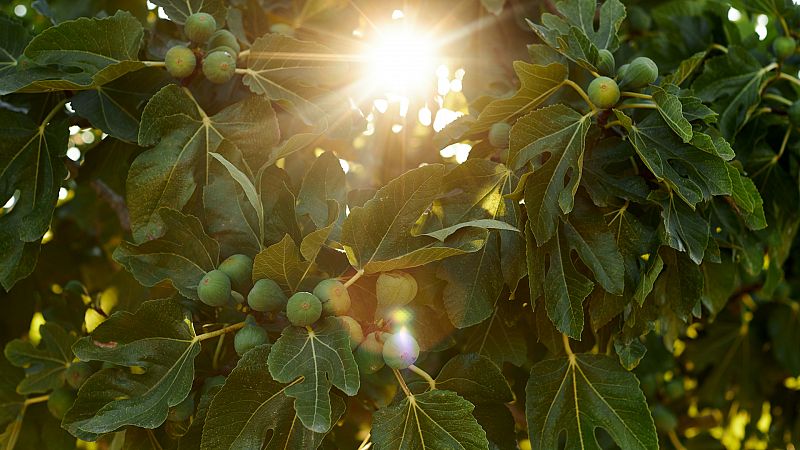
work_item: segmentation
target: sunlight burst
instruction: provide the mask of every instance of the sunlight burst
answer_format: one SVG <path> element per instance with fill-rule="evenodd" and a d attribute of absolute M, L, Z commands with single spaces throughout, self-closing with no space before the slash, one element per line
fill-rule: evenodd
<path fill-rule="evenodd" d="M 406 26 L 392 26 L 382 30 L 375 43 L 369 47 L 365 55 L 369 65 L 368 81 L 374 89 L 384 92 L 402 95 L 422 91 L 428 87 L 435 69 L 435 43 L 425 34 Z"/>

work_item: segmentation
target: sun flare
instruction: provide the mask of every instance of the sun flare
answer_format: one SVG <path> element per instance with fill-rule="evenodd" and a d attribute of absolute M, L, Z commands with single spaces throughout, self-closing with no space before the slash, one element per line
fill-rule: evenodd
<path fill-rule="evenodd" d="M 418 93 L 430 87 L 433 79 L 436 63 L 436 44 L 432 38 L 419 30 L 406 26 L 393 26 L 382 29 L 365 53 L 368 66 L 367 81 L 373 89 L 392 94 L 405 95 L 412 93 Z"/>

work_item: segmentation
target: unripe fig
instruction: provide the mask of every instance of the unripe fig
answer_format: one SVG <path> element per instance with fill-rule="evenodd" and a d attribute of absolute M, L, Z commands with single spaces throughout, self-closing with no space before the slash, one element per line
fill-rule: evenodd
<path fill-rule="evenodd" d="M 223 272 L 219 270 L 212 270 L 207 273 L 200 282 L 197 289 L 198 296 L 202 302 L 210 306 L 218 307 L 227 304 L 231 296 L 231 283 L 229 277 Z"/>
<path fill-rule="evenodd" d="M 268 343 L 269 339 L 266 330 L 257 324 L 253 316 L 248 316 L 245 322 L 245 326 L 236 332 L 234 339 L 234 347 L 238 355 L 242 355 L 251 349 L 260 345 Z"/>
<path fill-rule="evenodd" d="M 498 148 L 508 148 L 509 144 L 510 137 L 509 135 L 511 127 L 508 123 L 503 122 L 499 122 L 493 124 L 490 129 L 488 134 L 488 138 L 489 142 L 493 147 Z"/>
<path fill-rule="evenodd" d="M 167 420 L 174 422 L 179 422 L 184 421 L 189 419 L 194 412 L 195 406 L 195 401 L 194 396 L 190 393 L 182 402 L 172 407 L 169 411 Z"/>
<path fill-rule="evenodd" d="M 47 402 L 47 408 L 54 417 L 61 420 L 69 409 L 71 408 L 75 400 L 75 395 L 73 391 L 67 388 L 55 388 L 49 395 Z"/>
<path fill-rule="evenodd" d="M 630 66 L 630 64 L 624 64 L 617 69 L 616 74 L 616 80 L 621 80 L 624 76 Z"/>
<path fill-rule="evenodd" d="M 613 79 L 606 77 L 598 77 L 589 84 L 587 91 L 589 98 L 593 104 L 602 109 L 606 109 L 614 106 L 620 100 L 620 91 L 618 85 Z"/>
<path fill-rule="evenodd" d="M 305 292 L 298 292 L 291 296 L 287 303 L 287 318 L 293 325 L 302 327 L 310 325 L 317 321 L 321 316 L 322 312 L 322 305 L 319 299 L 311 293 Z"/>
<path fill-rule="evenodd" d="M 348 331 L 350 339 L 350 344 L 351 350 L 355 350 L 364 340 L 363 330 L 360 324 L 356 320 L 349 316 L 339 316 L 340 320 Z"/>
<path fill-rule="evenodd" d="M 243 295 L 238 292 L 232 290 L 231 293 L 231 299 L 237 304 L 241 305 L 245 303 L 245 299 Z"/>
<path fill-rule="evenodd" d="M 376 283 L 376 295 L 379 308 L 396 307 L 403 306 L 411 302 L 417 294 L 418 288 L 417 282 L 413 276 L 403 271 L 382 272 Z"/>
<path fill-rule="evenodd" d="M 174 46 L 167 51 L 165 58 L 165 65 L 167 70 L 170 75 L 176 78 L 184 78 L 190 76 L 195 70 L 197 61 L 194 52 L 190 49 L 184 46 Z"/>
<path fill-rule="evenodd" d="M 788 109 L 787 112 L 790 123 L 795 127 L 800 127 L 800 100 L 796 100 Z"/>
<path fill-rule="evenodd" d="M 184 33 L 193 42 L 202 44 L 206 42 L 215 31 L 217 25 L 214 17 L 209 14 L 200 12 L 190 15 L 187 19 L 184 26 Z"/>
<path fill-rule="evenodd" d="M 215 32 L 210 38 L 207 45 L 207 48 L 212 49 L 217 48 L 215 47 L 225 46 L 233 49 L 234 53 L 238 54 L 241 48 L 235 36 L 229 31 L 224 29 L 220 29 Z"/>
<path fill-rule="evenodd" d="M 237 52 L 234 48 L 227 46 L 218 46 L 216 47 L 211 48 L 205 53 L 209 54 L 217 52 L 226 52 L 230 54 L 236 59 L 238 56 L 238 50 Z"/>
<path fill-rule="evenodd" d="M 218 269 L 227 275 L 231 281 L 232 289 L 245 295 L 252 285 L 253 260 L 248 256 L 240 254 L 236 254 L 227 258 L 219 265 Z"/>
<path fill-rule="evenodd" d="M 606 75 L 610 76 L 614 75 L 616 66 L 615 60 L 613 54 L 609 50 L 605 49 L 600 49 L 598 53 L 597 66 L 600 73 Z"/>
<path fill-rule="evenodd" d="M 89 363 L 81 361 L 70 363 L 65 372 L 65 378 L 68 384 L 74 389 L 78 390 L 94 371 Z"/>
<path fill-rule="evenodd" d="M 217 84 L 221 84 L 230 80 L 234 75 L 236 67 L 236 57 L 231 53 L 227 51 L 215 51 L 208 54 L 204 59 L 202 68 L 204 76 L 211 82 Z"/>
<path fill-rule="evenodd" d="M 317 284 L 312 293 L 322 302 L 323 314 L 330 315 L 340 316 L 346 314 L 351 305 L 351 300 L 347 289 L 339 280 L 333 279 L 326 279 Z"/>
<path fill-rule="evenodd" d="M 390 367 L 396 369 L 404 369 L 415 363 L 418 357 L 420 349 L 416 340 L 405 329 L 392 335 L 385 339 L 382 352 L 385 363 Z"/>
<path fill-rule="evenodd" d="M 782 60 L 787 58 L 793 55 L 796 51 L 797 43 L 792 37 L 782 36 L 776 38 L 773 42 L 773 49 L 777 57 Z"/>
<path fill-rule="evenodd" d="M 651 83 L 655 82 L 658 77 L 658 68 L 654 61 L 646 57 L 636 57 L 630 64 L 621 79 L 619 85 L 622 87 L 637 89 L 646 86 Z"/>
<path fill-rule="evenodd" d="M 628 12 L 628 16 L 629 22 L 633 31 L 641 32 L 646 31 L 650 29 L 652 25 L 652 19 L 650 15 L 642 8 L 637 6 L 632 6 Z"/>
<path fill-rule="evenodd" d="M 383 343 L 378 340 L 375 332 L 369 334 L 357 348 L 354 354 L 355 359 L 361 373 L 368 374 L 373 374 L 382 368 L 385 364 L 383 356 Z"/>
<path fill-rule="evenodd" d="M 286 296 L 278 284 L 274 281 L 270 279 L 259 279 L 254 285 L 248 294 L 247 298 L 247 302 L 251 309 L 261 312 L 273 312 L 281 310 L 286 306 L 287 300 Z"/>
<path fill-rule="evenodd" d="M 669 432 L 674 430 L 677 426 L 677 419 L 673 412 L 661 404 L 656 404 L 652 411 L 652 416 L 657 429 L 663 432 Z"/>

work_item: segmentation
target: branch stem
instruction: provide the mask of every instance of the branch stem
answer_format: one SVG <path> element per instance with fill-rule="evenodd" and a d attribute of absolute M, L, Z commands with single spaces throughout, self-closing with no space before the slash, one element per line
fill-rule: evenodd
<path fill-rule="evenodd" d="M 436 383 L 434 379 L 424 370 L 412 364 L 407 368 L 410 370 L 420 376 L 426 380 L 429 386 L 430 390 L 436 390 Z"/>
<path fill-rule="evenodd" d="M 780 103 L 789 107 L 792 103 L 793 102 L 784 97 L 779 95 L 770 93 L 767 93 L 763 95 L 764 100 L 765 99 L 769 99 Z"/>
<path fill-rule="evenodd" d="M 410 391 L 406 383 L 402 377 L 398 369 L 392 369 L 393 372 L 406 396 L 408 397 L 412 397 L 413 395 Z"/>
<path fill-rule="evenodd" d="M 165 67 L 165 62 L 163 61 L 140 61 L 142 62 L 148 67 Z"/>
<path fill-rule="evenodd" d="M 29 397 L 24 400 L 24 405 L 29 405 L 48 401 L 49 397 L 49 395 L 40 395 L 42 396 L 33 397 Z"/>
<path fill-rule="evenodd" d="M 633 92 L 628 91 L 624 91 L 620 93 L 622 97 L 638 98 L 640 99 L 651 100 L 653 99 L 652 95 Z"/>
<path fill-rule="evenodd" d="M 657 105 L 656 104 L 648 103 L 633 103 L 629 104 L 626 104 L 620 105 L 617 109 L 657 109 Z"/>
<path fill-rule="evenodd" d="M 364 269 L 359 269 L 348 281 L 344 283 L 344 287 L 347 288 L 354 284 L 364 273 Z"/>
<path fill-rule="evenodd" d="M 567 79 L 563 83 L 570 87 L 578 93 L 592 110 L 593 111 L 597 110 L 597 108 L 589 98 L 586 92 L 578 85 L 571 80 Z"/>
<path fill-rule="evenodd" d="M 243 328 L 245 324 L 245 321 L 231 325 L 227 326 L 218 330 L 211 332 L 205 333 L 198 335 L 193 339 L 196 341 L 201 341 L 213 338 Z"/>

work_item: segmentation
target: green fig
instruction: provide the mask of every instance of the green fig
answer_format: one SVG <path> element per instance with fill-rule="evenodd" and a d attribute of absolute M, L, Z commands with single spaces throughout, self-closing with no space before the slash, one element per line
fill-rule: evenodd
<path fill-rule="evenodd" d="M 368 374 L 373 374 L 382 368 L 385 364 L 383 356 L 383 343 L 377 337 L 376 331 L 367 335 L 363 341 L 356 349 L 354 356 L 357 364 L 361 373 Z"/>
<path fill-rule="evenodd" d="M 282 310 L 287 305 L 287 297 L 277 283 L 270 279 L 259 279 L 254 285 L 248 294 L 247 298 L 247 302 L 251 309 L 261 312 L 273 312 Z"/>
<path fill-rule="evenodd" d="M 94 371 L 92 367 L 89 363 L 81 361 L 70 363 L 65 372 L 65 378 L 68 384 L 74 389 L 79 389 L 88 378 L 92 375 Z"/>
<path fill-rule="evenodd" d="M 608 49 L 602 49 L 598 51 L 597 67 L 600 73 L 605 75 L 612 76 L 614 75 L 616 66 L 615 60 L 613 55 Z"/>
<path fill-rule="evenodd" d="M 497 122 L 492 125 L 488 134 L 488 140 L 491 145 L 496 148 L 508 148 L 510 139 L 510 135 L 509 134 L 512 126 L 504 122 Z"/>
<path fill-rule="evenodd" d="M 231 53 L 227 51 L 215 51 L 207 54 L 203 62 L 202 68 L 204 76 L 211 82 L 217 84 L 222 84 L 230 80 L 234 75 L 236 67 L 236 57 Z"/>
<path fill-rule="evenodd" d="M 351 350 L 354 350 L 361 344 L 364 339 L 363 330 L 361 326 L 358 321 L 349 316 L 339 316 L 339 319 L 343 324 L 348 331 L 350 339 L 350 344 Z"/>
<path fill-rule="evenodd" d="M 232 289 L 242 294 L 247 294 L 252 285 L 253 260 L 248 256 L 241 254 L 236 254 L 227 258 L 219 265 L 218 269 L 227 275 L 231 281 Z"/>
<path fill-rule="evenodd" d="M 191 75 L 195 71 L 197 60 L 195 55 L 192 50 L 184 46 L 173 46 L 167 52 L 165 58 L 165 64 L 167 72 L 172 76 L 176 78 L 185 78 Z"/>
<path fill-rule="evenodd" d="M 244 327 L 237 331 L 234 338 L 234 347 L 238 355 L 242 355 L 251 349 L 269 342 L 269 338 L 266 330 L 257 324 L 253 316 L 247 316 Z"/>
<path fill-rule="evenodd" d="M 216 21 L 210 14 L 200 12 L 189 15 L 184 25 L 184 33 L 193 42 L 201 44 L 205 43 L 212 35 L 215 31 L 217 26 Z"/>
<path fill-rule="evenodd" d="M 230 280 L 226 274 L 219 270 L 212 270 L 205 275 L 200 282 L 197 289 L 198 296 L 202 302 L 210 306 L 218 307 L 227 304 L 231 296 L 231 284 Z"/>
<path fill-rule="evenodd" d="M 403 330 L 399 332 L 391 335 L 384 340 L 382 353 L 385 363 L 390 367 L 396 369 L 405 369 L 416 362 L 419 355 L 420 349 L 418 344 L 414 337 L 407 331 Z"/>
<path fill-rule="evenodd" d="M 596 107 L 603 109 L 612 108 L 620 99 L 620 91 L 618 85 L 613 79 L 602 76 L 594 79 L 590 84 L 587 91 L 589 98 Z"/>
<path fill-rule="evenodd" d="M 658 67 L 654 61 L 646 57 L 636 57 L 631 63 L 620 79 L 619 87 L 634 89 L 641 88 L 656 81 L 659 73 Z"/>
<path fill-rule="evenodd" d="M 311 293 L 305 292 L 298 292 L 291 296 L 287 303 L 287 318 L 293 325 L 302 327 L 311 325 L 321 317 L 322 311 L 322 305 L 319 299 Z"/>
<path fill-rule="evenodd" d="M 318 283 L 312 292 L 322 303 L 324 314 L 329 315 L 340 316 L 346 314 L 350 308 L 351 304 L 351 300 L 346 287 L 338 279 L 327 279 Z"/>
<path fill-rule="evenodd" d="M 385 272 L 380 274 L 376 283 L 376 294 L 379 309 L 383 309 L 403 306 L 411 302 L 416 296 L 418 290 L 418 286 L 417 282 L 413 276 L 405 272 L 399 271 Z"/>
<path fill-rule="evenodd" d="M 776 37 L 773 43 L 773 50 L 778 59 L 782 60 L 787 58 L 791 56 L 795 53 L 797 47 L 797 43 L 795 39 L 791 37 L 784 36 Z"/>
<path fill-rule="evenodd" d="M 207 48 L 212 49 L 223 46 L 231 48 L 236 55 L 240 52 L 241 48 L 235 36 L 229 31 L 221 28 L 212 34 L 207 44 Z"/>

